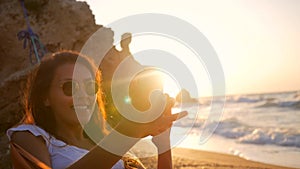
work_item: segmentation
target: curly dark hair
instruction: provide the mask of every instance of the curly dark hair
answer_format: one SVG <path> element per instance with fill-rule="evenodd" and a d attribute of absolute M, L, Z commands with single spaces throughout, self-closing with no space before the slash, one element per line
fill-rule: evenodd
<path fill-rule="evenodd" d="M 73 51 L 63 50 L 46 56 L 42 59 L 40 64 L 36 66 L 29 76 L 27 80 L 26 88 L 24 94 L 23 100 L 25 112 L 25 116 L 22 122 L 26 124 L 34 124 L 42 128 L 49 133 L 54 136 L 56 136 L 56 122 L 54 116 L 49 107 L 45 106 L 44 101 L 46 96 L 50 89 L 50 85 L 54 77 L 56 69 L 61 66 L 68 63 L 76 63 L 76 61 L 84 65 L 91 73 L 100 87 L 101 85 L 101 73 L 90 58 L 77 52 Z M 103 101 L 103 93 L 101 89 L 97 94 L 97 105 L 94 112 L 90 121 L 85 127 L 86 127 L 85 131 L 89 130 L 89 137 L 93 140 L 99 141 L 105 134 L 105 125 L 104 121 L 105 115 L 105 111 Z"/>

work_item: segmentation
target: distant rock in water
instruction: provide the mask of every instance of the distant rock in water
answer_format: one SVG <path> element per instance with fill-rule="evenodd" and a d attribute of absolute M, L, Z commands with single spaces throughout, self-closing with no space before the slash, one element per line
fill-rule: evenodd
<path fill-rule="evenodd" d="M 185 89 L 183 89 L 177 94 L 176 99 L 177 102 L 187 103 L 191 103 L 198 102 L 198 100 L 194 98 L 191 97 L 189 92 Z"/>

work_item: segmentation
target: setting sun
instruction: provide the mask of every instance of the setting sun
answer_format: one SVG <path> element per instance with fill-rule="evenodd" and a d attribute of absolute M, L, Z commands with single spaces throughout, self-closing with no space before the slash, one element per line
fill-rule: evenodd
<path fill-rule="evenodd" d="M 163 88 L 163 92 L 167 94 L 171 97 L 175 98 L 176 96 L 179 92 L 181 88 L 180 87 L 180 86 L 176 80 L 177 79 L 175 79 L 169 75 L 165 74 L 163 76 L 163 84 L 164 84 Z"/>

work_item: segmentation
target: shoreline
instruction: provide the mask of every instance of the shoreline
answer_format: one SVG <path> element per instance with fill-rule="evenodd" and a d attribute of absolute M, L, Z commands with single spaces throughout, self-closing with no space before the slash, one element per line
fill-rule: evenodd
<path fill-rule="evenodd" d="M 174 169 L 231 169 L 297 169 L 294 168 L 269 164 L 247 160 L 237 156 L 219 153 L 191 149 L 185 148 L 174 148 L 172 151 L 173 161 L 173 165 Z M 141 160 L 144 165 L 149 169 L 156 168 L 157 161 L 157 157 L 150 157 L 146 158 L 142 158 Z"/>

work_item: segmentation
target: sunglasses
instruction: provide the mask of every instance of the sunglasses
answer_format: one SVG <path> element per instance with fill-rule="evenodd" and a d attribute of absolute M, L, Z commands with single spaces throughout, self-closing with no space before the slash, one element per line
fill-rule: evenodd
<path fill-rule="evenodd" d="M 79 82 L 71 80 L 69 81 L 65 81 L 67 82 L 62 83 L 60 87 L 62 88 L 63 92 L 66 96 L 72 96 L 76 94 L 80 90 L 80 86 Z M 90 96 L 92 96 L 96 94 L 98 92 L 99 88 L 99 87 L 96 81 L 94 81 L 90 80 L 92 81 L 87 81 L 83 83 L 84 85 L 84 89 L 86 93 Z"/>

